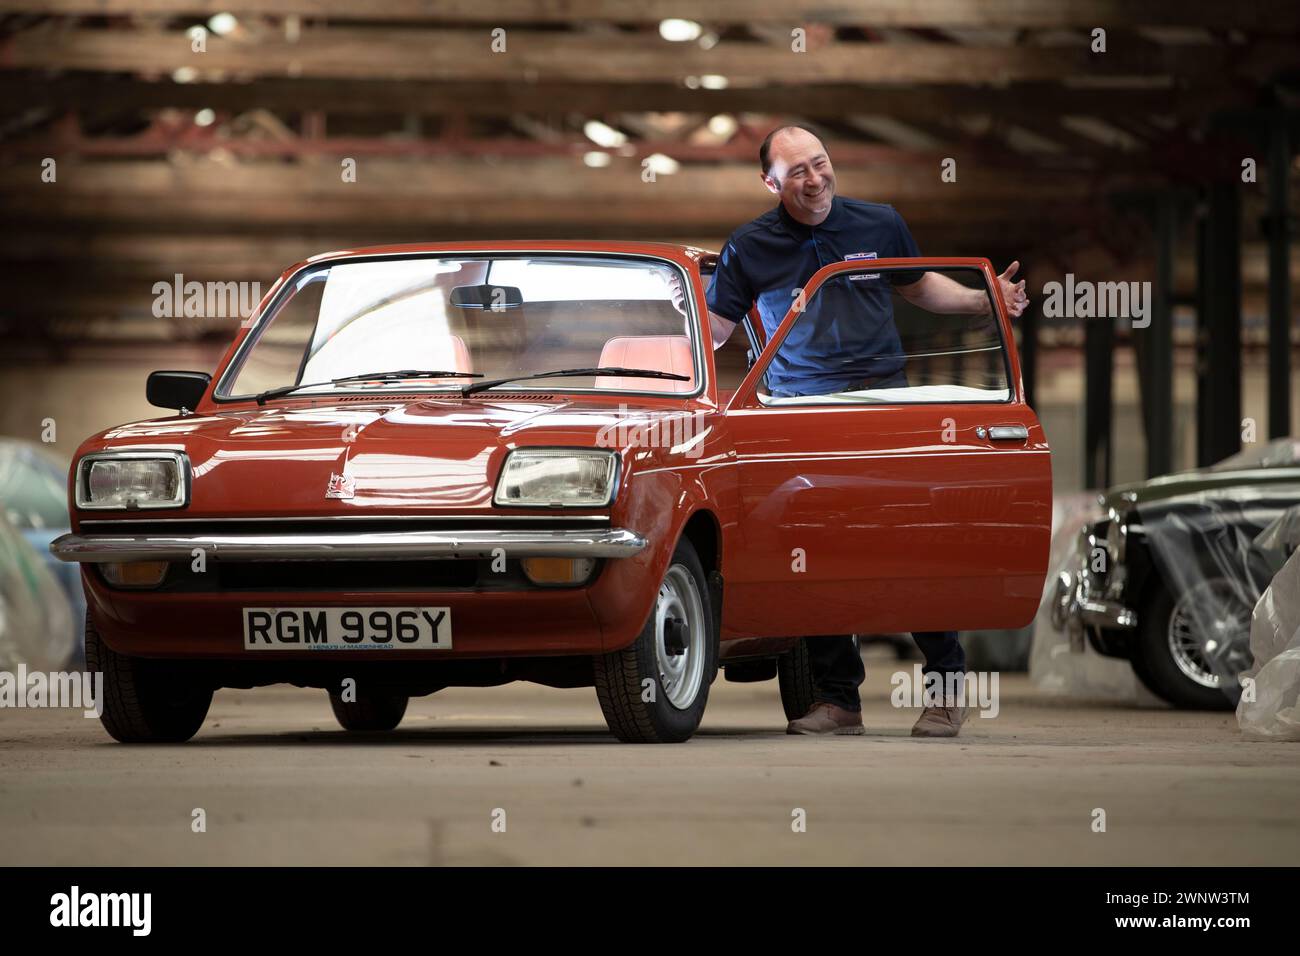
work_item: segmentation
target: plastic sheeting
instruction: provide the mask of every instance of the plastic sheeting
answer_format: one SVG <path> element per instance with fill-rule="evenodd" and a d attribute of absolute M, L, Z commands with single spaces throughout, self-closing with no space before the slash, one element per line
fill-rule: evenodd
<path fill-rule="evenodd" d="M 78 650 L 73 611 L 61 586 L 42 558 L 30 546 L 20 533 L 0 517 L 0 670 L 13 671 L 20 662 L 38 670 L 58 670 L 66 667 Z"/>
<path fill-rule="evenodd" d="M 1184 495 L 1161 503 L 1161 507 L 1141 510 L 1141 523 L 1159 571 L 1176 602 L 1170 624 L 1176 659 L 1193 669 L 1208 670 L 1218 678 L 1218 687 L 1236 703 L 1241 690 L 1238 678 L 1251 663 L 1250 635 L 1253 608 L 1292 552 L 1300 532 L 1300 509 L 1292 507 L 1279 512 L 1279 501 L 1300 501 L 1300 486 L 1267 484 L 1233 488 L 1230 497 L 1221 491 Z"/>
<path fill-rule="evenodd" d="M 1247 735 L 1269 739 L 1300 741 L 1300 554 L 1293 553 L 1276 575 L 1255 606 L 1252 616 L 1249 643 L 1255 664 L 1240 677 L 1253 683 L 1252 693 L 1243 693 L 1237 707 L 1238 725 Z M 1264 533 L 1284 536 L 1279 541 L 1294 540 L 1291 536 L 1300 526 L 1300 509 L 1291 509 Z M 1270 541 L 1260 546 L 1268 548 Z"/>
<path fill-rule="evenodd" d="M 1300 505 L 1286 510 L 1260 532 L 1254 541 L 1254 547 L 1268 564 L 1281 569 L 1300 545 Z"/>

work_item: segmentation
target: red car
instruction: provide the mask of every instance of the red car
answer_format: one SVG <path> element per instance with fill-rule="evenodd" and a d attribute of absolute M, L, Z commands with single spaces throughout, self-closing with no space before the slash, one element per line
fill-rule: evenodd
<path fill-rule="evenodd" d="M 1023 393 L 1010 325 L 989 262 L 981 259 L 854 260 L 827 265 L 804 288 L 769 341 L 752 318 L 715 353 L 703 302 L 716 255 L 691 247 L 629 242 L 521 242 L 380 247 L 316 256 L 284 272 L 212 374 L 161 370 L 149 376 L 148 400 L 180 414 L 106 430 L 79 447 L 69 479 L 73 531 L 50 546 L 58 558 L 83 563 L 88 666 L 105 674 L 104 726 L 119 741 L 185 741 L 202 726 L 214 689 L 286 683 L 326 689 L 343 728 L 375 731 L 396 728 L 411 696 L 526 679 L 558 687 L 593 686 L 611 730 L 625 742 L 685 741 L 698 727 L 719 666 L 735 681 L 780 677 L 786 712 L 797 716 L 811 704 L 804 635 L 1022 626 L 1035 615 L 1047 567 L 1051 496 L 1049 444 Z M 935 269 L 988 294 L 988 315 L 940 316 L 921 311 L 893 293 L 894 279 L 910 280 Z M 864 359 L 882 372 L 845 385 L 842 368 L 808 369 L 808 354 L 852 323 L 870 323 L 882 346 Z M 772 384 L 798 370 L 825 386 L 784 398 Z"/>

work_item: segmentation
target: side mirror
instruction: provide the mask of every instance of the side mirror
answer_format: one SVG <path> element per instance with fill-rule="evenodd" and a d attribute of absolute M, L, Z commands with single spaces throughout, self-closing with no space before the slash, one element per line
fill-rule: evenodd
<path fill-rule="evenodd" d="M 166 370 L 153 372 L 147 377 L 146 396 L 149 403 L 162 408 L 178 410 L 185 414 L 191 413 L 206 391 L 211 380 L 211 375 L 203 372 Z"/>

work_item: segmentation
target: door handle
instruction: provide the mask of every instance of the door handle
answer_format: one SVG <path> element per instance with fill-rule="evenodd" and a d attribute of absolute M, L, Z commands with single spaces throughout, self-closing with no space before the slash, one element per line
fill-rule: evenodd
<path fill-rule="evenodd" d="M 1028 431 L 1027 426 L 1018 424 L 1015 425 L 991 426 L 987 428 L 980 426 L 976 428 L 976 436 L 982 439 L 986 438 L 992 441 L 1028 441 Z"/>

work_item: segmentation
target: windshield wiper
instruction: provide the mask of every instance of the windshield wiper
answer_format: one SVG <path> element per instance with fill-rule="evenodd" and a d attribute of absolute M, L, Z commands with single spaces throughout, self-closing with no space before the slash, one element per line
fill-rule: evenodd
<path fill-rule="evenodd" d="M 656 370 L 618 367 L 594 367 L 584 368 L 564 369 L 526 375 L 515 376 L 477 382 L 462 388 L 460 393 L 463 397 L 507 383 L 542 378 L 580 376 L 603 376 L 636 377 L 671 379 L 682 381 L 691 381 L 690 376 Z"/>
<path fill-rule="evenodd" d="M 258 405 L 263 405 L 269 399 L 288 394 L 301 389 L 363 381 L 387 381 L 426 378 L 483 378 L 482 374 L 456 371 L 407 369 L 393 371 L 365 373 L 336 378 L 328 381 L 312 383 L 302 383 L 274 388 L 259 393 L 255 398 Z"/>

